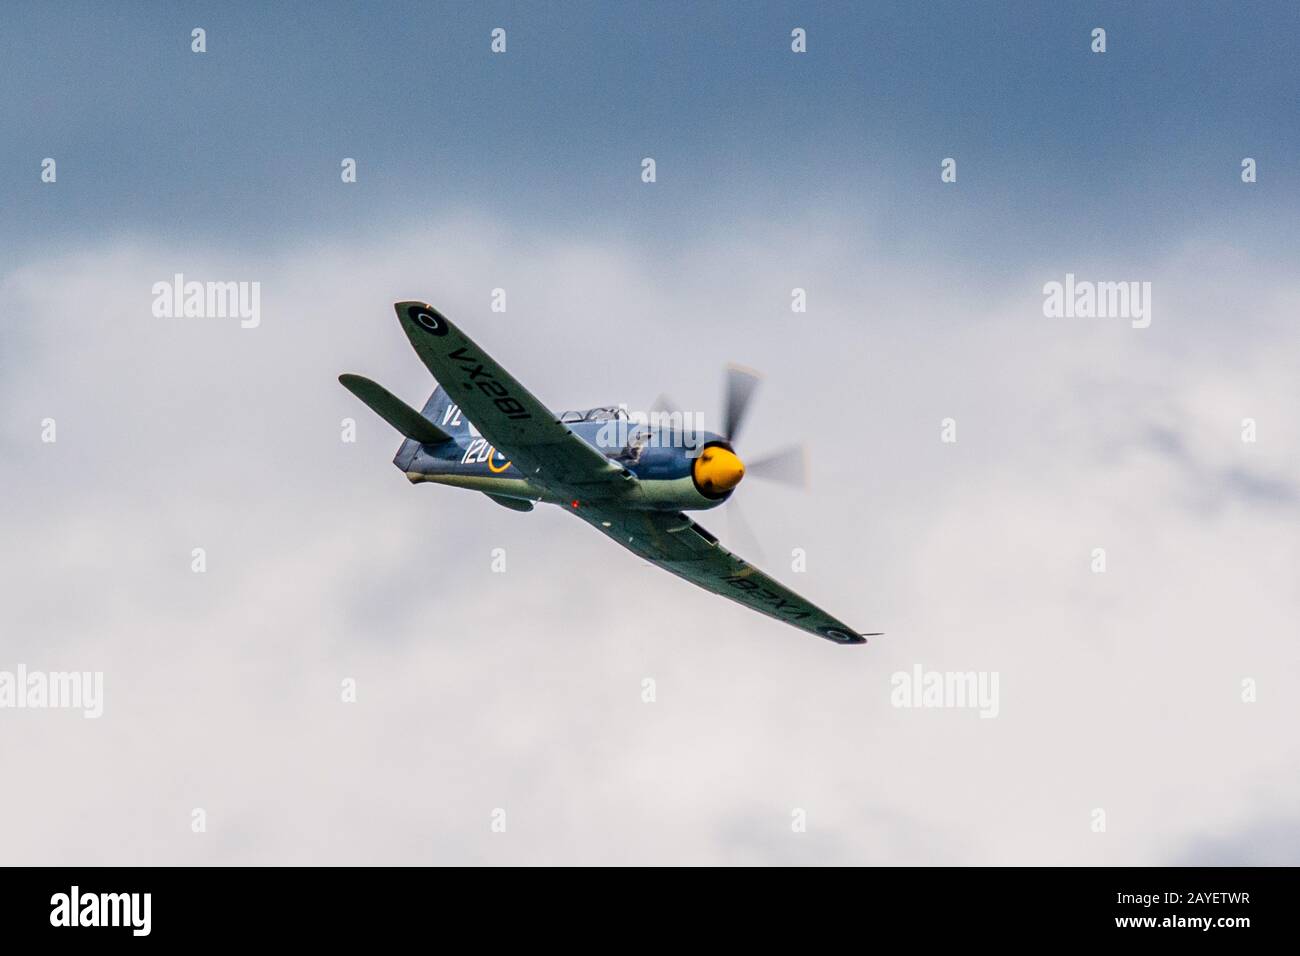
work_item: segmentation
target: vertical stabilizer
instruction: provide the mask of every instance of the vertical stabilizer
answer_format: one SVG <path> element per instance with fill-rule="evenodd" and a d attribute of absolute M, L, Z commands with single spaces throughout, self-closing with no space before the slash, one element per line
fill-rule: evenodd
<path fill-rule="evenodd" d="M 454 438 L 477 434 L 459 408 L 452 400 L 444 388 L 438 385 L 424 406 L 422 414 L 441 431 Z"/>

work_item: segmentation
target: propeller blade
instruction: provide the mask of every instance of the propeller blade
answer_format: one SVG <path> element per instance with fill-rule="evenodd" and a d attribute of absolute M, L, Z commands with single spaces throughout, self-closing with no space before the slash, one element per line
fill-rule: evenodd
<path fill-rule="evenodd" d="M 735 542 L 735 551 L 745 560 L 751 563 L 760 563 L 765 561 L 763 549 L 737 502 L 733 500 L 726 504 L 726 517 L 728 529 L 728 542 L 724 542 L 724 546 L 731 550 L 730 542 Z"/>
<path fill-rule="evenodd" d="M 660 413 L 669 414 L 679 412 L 680 408 L 667 394 L 661 393 L 650 407 L 650 411 Z"/>
<path fill-rule="evenodd" d="M 806 445 L 795 445 L 768 454 L 745 464 L 746 475 L 801 488 L 808 488 L 808 455 Z"/>
<path fill-rule="evenodd" d="M 661 393 L 655 400 L 650 409 L 651 423 L 656 427 L 662 430 L 680 431 L 684 433 L 694 433 L 694 425 L 690 422 L 691 416 L 685 412 L 666 394 Z"/>
<path fill-rule="evenodd" d="M 732 364 L 726 368 L 724 426 L 722 434 L 731 443 L 735 443 L 756 389 L 761 379 L 760 375 L 751 369 Z"/>

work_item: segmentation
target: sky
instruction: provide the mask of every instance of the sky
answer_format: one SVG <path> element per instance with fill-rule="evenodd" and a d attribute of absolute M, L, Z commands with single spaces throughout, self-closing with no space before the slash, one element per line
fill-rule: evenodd
<path fill-rule="evenodd" d="M 0 249 L 0 581 L 0 670 L 102 671 L 104 713 L 0 708 L 0 760 L 22 784 L 0 796 L 0 862 L 23 864 L 1153 864 L 1300 863 L 1297 616 L 1300 611 L 1300 342 L 1299 195 L 1300 14 L 1294 4 L 648 4 L 228 4 L 41 5 L 11 11 L 0 37 Z M 435 303 L 553 409 L 652 401 L 660 392 L 716 421 L 726 361 L 764 371 L 743 454 L 807 442 L 813 475 L 807 492 L 749 483 L 700 523 L 731 543 L 737 507 L 763 550 L 754 562 L 839 617 L 884 637 L 852 649 L 821 642 L 673 579 L 549 507 L 520 515 L 460 489 L 410 486 L 390 463 L 400 438 L 336 384 L 340 371 L 369 375 L 417 406 L 433 387 L 391 312 L 401 299 Z M 173 277 L 260 283 L 260 321 L 155 316 L 153 285 Z M 998 712 L 895 706 L 894 677 L 916 669 L 998 675 Z M 1045 315 L 1044 284 L 1079 279 L 1150 283 L 1150 319 Z M 793 28 L 807 30 L 807 53 L 791 52 Z"/>

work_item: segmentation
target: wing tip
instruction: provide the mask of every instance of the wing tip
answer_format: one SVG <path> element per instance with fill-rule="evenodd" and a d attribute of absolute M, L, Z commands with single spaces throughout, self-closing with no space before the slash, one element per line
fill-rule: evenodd
<path fill-rule="evenodd" d="M 394 308 L 400 323 L 413 345 L 419 349 L 418 341 L 422 335 L 446 336 L 452 327 L 450 321 L 437 309 L 429 304 L 413 300 L 394 302 Z"/>
<path fill-rule="evenodd" d="M 763 373 L 752 367 L 733 361 L 726 362 L 726 371 L 739 373 L 751 378 L 761 381 L 764 377 Z"/>
<path fill-rule="evenodd" d="M 883 632 L 855 632 L 839 626 L 825 626 L 816 629 L 816 633 L 828 640 L 835 643 L 845 645 L 857 645 L 866 644 L 868 637 L 882 636 Z"/>

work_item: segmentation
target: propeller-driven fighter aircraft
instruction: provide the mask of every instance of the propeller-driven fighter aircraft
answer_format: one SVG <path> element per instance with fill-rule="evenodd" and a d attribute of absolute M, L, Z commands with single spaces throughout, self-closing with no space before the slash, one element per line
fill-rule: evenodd
<path fill-rule="evenodd" d="M 683 512 L 715 508 L 731 497 L 747 470 L 733 447 L 757 382 L 754 373 L 730 369 L 724 434 L 687 428 L 680 414 L 655 416 L 648 424 L 631 422 L 619 407 L 554 414 L 435 308 L 417 301 L 395 304 L 400 323 L 420 359 L 439 383 L 421 414 L 371 380 L 350 373 L 339 376 L 340 383 L 406 437 L 393 462 L 412 483 L 433 482 L 482 492 L 495 502 L 516 511 L 532 511 L 535 501 L 560 505 L 640 557 L 707 590 L 820 637 L 841 644 L 864 644 L 866 637 L 798 595 L 731 552 Z M 802 450 L 793 450 L 753 464 L 751 473 L 779 476 L 802 468 Z"/>

